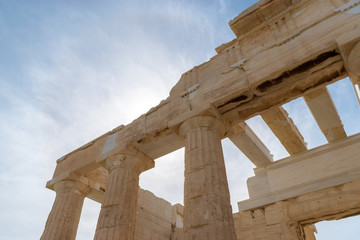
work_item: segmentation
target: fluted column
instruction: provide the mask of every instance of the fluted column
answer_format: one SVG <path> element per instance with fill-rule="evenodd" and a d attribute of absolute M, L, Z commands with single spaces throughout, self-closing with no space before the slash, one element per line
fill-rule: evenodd
<path fill-rule="evenodd" d="M 74 181 L 62 181 L 54 184 L 54 189 L 56 192 L 56 197 L 51 211 L 48 217 L 44 231 L 41 237 L 41 240 L 74 240 L 76 236 L 79 221 L 85 196 L 89 193 L 90 189 L 88 186 L 82 183 Z"/>
<path fill-rule="evenodd" d="M 236 240 L 232 211 L 224 161 L 221 143 L 221 138 L 224 133 L 224 126 L 216 118 L 208 116 L 202 116 L 189 119 L 182 123 L 179 129 L 179 133 L 186 139 L 185 152 L 185 167 L 184 216 L 184 223 L 185 239 L 190 240 Z"/>
<path fill-rule="evenodd" d="M 133 240 L 135 232 L 136 215 L 138 195 L 139 176 L 141 172 L 151 168 L 154 166 L 154 161 L 142 154 L 137 154 L 135 155 L 123 154 L 112 157 L 106 160 L 106 166 L 109 171 L 109 176 L 106 187 L 104 199 L 99 217 L 94 240 Z"/>

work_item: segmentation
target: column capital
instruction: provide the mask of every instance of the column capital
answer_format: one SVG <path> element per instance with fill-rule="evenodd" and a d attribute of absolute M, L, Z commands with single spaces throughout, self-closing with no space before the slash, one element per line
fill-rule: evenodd
<path fill-rule="evenodd" d="M 105 162 L 105 166 L 108 170 L 110 173 L 113 169 L 120 168 L 134 168 L 135 171 L 139 172 L 139 174 L 144 171 L 148 170 L 154 167 L 156 165 L 155 164 L 154 160 L 149 157 L 135 148 L 131 147 L 127 149 L 118 154 L 108 157 Z"/>
<path fill-rule="evenodd" d="M 201 128 L 206 128 L 210 130 L 216 131 L 222 138 L 226 132 L 226 128 L 224 124 L 218 119 L 216 117 L 210 116 L 195 116 L 197 117 L 193 117 L 186 120 L 182 123 L 181 124 L 178 131 L 180 136 L 185 137 L 187 133 L 194 129 Z"/>
<path fill-rule="evenodd" d="M 86 184 L 77 181 L 69 180 L 63 180 L 65 181 L 60 181 L 54 184 L 54 189 L 57 194 L 60 193 L 76 193 L 85 197 L 91 190 L 90 186 Z"/>

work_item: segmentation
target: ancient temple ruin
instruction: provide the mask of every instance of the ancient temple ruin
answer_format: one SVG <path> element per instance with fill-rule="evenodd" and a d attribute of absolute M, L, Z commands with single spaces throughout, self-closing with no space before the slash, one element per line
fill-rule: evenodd
<path fill-rule="evenodd" d="M 52 179 L 47 183 L 47 187 L 57 192 L 41 240 L 75 239 L 82 206 L 85 196 L 102 204 L 94 239 L 153 240 L 304 240 L 315 239 L 313 224 L 323 220 L 339 219 L 360 214 L 360 133 L 348 137 L 328 90 L 327 85 L 349 76 L 359 101 L 360 67 L 360 0 L 261 0 L 230 21 L 229 25 L 237 38 L 216 48 L 217 54 L 208 61 L 184 73 L 170 92 L 169 97 L 126 126 L 121 125 L 59 159 Z M 144 171 L 153 168 L 156 159 L 185 146 L 185 171 L 184 206 L 171 204 L 138 187 L 139 175 Z M 255 165 L 254 176 L 247 180 L 249 199 L 238 203 L 239 213 L 232 213 L 221 143 L 222 138 L 229 138 Z M 302 96 L 329 144 L 308 150 L 301 133 L 281 105 Z M 268 149 L 244 121 L 256 115 L 260 115 L 291 156 L 274 162 Z"/>

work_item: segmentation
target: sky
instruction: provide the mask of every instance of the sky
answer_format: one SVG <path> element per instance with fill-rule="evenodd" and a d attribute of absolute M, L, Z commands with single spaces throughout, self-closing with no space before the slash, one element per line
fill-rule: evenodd
<path fill-rule="evenodd" d="M 5 240 L 40 239 L 56 193 L 45 188 L 46 182 L 51 179 L 58 158 L 112 129 L 122 124 L 127 124 L 156 105 L 168 96 L 170 90 L 179 79 L 182 73 L 214 56 L 216 47 L 235 38 L 227 23 L 257 1 L 239 1 L 217 0 L 197 1 L 175 0 L 84 1 L 76 0 L 51 1 L 41 0 L 0 0 L 0 186 L 2 190 L 0 197 L 0 237 Z M 156 160 L 156 167 L 140 175 L 140 186 L 173 203 L 183 203 L 183 167 L 184 149 L 175 152 Z M 254 166 L 229 140 L 223 139 L 223 145 L 233 211 L 237 212 L 237 202 L 248 198 L 245 179 L 253 175 Z M 348 78 L 328 86 L 349 136 L 359 131 L 360 112 Z M 301 98 L 284 105 L 311 148 L 327 143 Z M 86 198 L 84 205 L 77 236 L 79 240 L 93 239 L 100 205 Z M 289 155 L 259 116 L 246 121 L 268 147 L 277 160 Z M 356 239 L 359 234 L 359 217 L 341 221 L 346 227 L 347 238 L 342 234 L 342 239 Z M 322 223 L 317 226 L 320 233 L 318 239 L 337 240 L 333 225 Z"/>

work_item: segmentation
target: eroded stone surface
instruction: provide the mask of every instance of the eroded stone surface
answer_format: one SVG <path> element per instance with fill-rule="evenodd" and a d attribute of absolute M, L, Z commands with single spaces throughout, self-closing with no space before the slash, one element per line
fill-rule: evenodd
<path fill-rule="evenodd" d="M 179 133 L 186 139 L 185 154 L 185 179 L 184 202 L 185 206 L 184 213 L 184 233 L 185 239 L 202 240 L 202 239 L 215 240 L 234 240 L 236 239 L 232 215 L 232 209 L 230 203 L 230 198 L 221 144 L 221 137 L 224 132 L 224 127 L 219 120 L 214 117 L 208 116 L 199 116 L 185 121 L 180 127 Z"/>
<path fill-rule="evenodd" d="M 291 155 L 297 154 L 303 152 L 307 150 L 307 143 L 305 142 L 303 137 L 294 123 L 286 111 L 283 107 L 275 107 L 261 114 L 262 119 L 263 119 L 285 148 L 289 153 Z"/>
<path fill-rule="evenodd" d="M 154 163 L 152 159 L 140 156 L 124 154 L 107 159 L 106 166 L 109 171 L 109 176 L 107 183 L 104 199 L 102 205 L 94 239 L 99 240 L 110 240 L 114 239 L 133 240 L 135 236 L 136 216 L 138 197 L 138 190 L 139 176 L 141 172 L 151 167 Z"/>
<path fill-rule="evenodd" d="M 347 136 L 343 126 L 342 122 L 328 90 L 326 87 L 316 90 L 304 96 L 304 99 L 321 130 L 329 142 L 335 141 L 346 137 Z"/>
<path fill-rule="evenodd" d="M 238 239 L 245 240 L 309 240 L 316 239 L 313 233 L 317 230 L 311 225 L 317 222 L 324 220 L 333 220 L 351 216 L 358 214 L 360 210 L 360 180 L 334 187 L 329 188 L 302 195 L 302 196 L 281 201 L 255 209 L 244 211 L 234 214 L 234 222 Z"/>
<path fill-rule="evenodd" d="M 73 240 L 76 238 L 76 234 L 84 200 L 85 196 L 89 193 L 90 189 L 88 186 L 82 183 L 73 181 L 62 181 L 55 184 L 54 189 L 56 193 L 56 197 L 53 206 L 46 223 L 45 229 L 40 239 L 43 240 Z"/>

